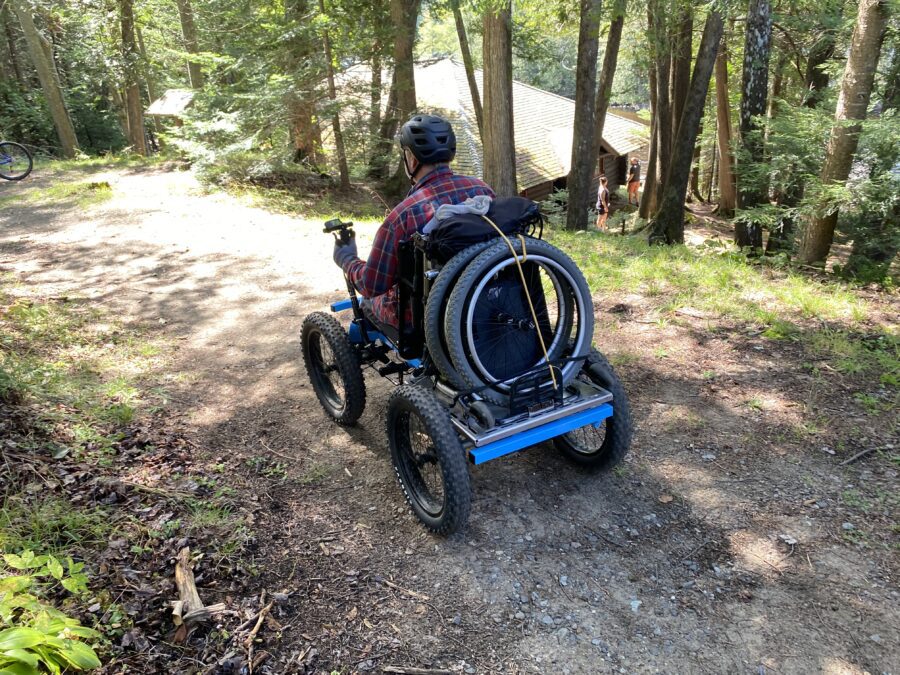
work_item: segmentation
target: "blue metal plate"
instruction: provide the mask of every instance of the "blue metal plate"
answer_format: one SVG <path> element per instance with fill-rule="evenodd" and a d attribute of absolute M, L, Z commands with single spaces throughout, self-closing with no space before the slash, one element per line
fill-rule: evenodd
<path fill-rule="evenodd" d="M 605 403 L 599 406 L 542 425 L 469 451 L 469 457 L 471 462 L 476 465 L 520 450 L 588 425 L 599 427 L 606 418 L 613 416 L 613 406 L 609 403 Z"/>

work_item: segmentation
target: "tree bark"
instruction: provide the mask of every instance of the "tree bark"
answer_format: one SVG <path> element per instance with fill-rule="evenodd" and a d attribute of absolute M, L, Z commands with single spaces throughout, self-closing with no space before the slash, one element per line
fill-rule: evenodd
<path fill-rule="evenodd" d="M 23 30 L 28 51 L 36 71 L 56 129 L 63 156 L 70 158 L 75 156 L 79 148 L 73 124 L 66 106 L 53 61 L 45 40 L 40 34 L 34 24 L 30 10 L 22 0 L 11 0 L 12 7 Z"/>
<path fill-rule="evenodd" d="M 458 0 L 451 0 L 451 5 L 454 16 L 460 49 L 462 56 L 469 89 L 479 131 L 479 136 L 483 138 L 484 129 L 482 103 L 474 71 L 474 64 L 469 45 L 466 29 Z"/>
<path fill-rule="evenodd" d="M 880 52 L 887 24 L 887 0 L 860 0 L 856 26 L 853 32 L 848 59 L 843 76 L 833 127 L 827 144 L 825 161 L 820 176 L 821 182 L 825 185 L 846 182 L 857 147 L 861 126 L 861 121 L 865 119 Z M 811 219 L 804 230 L 798 253 L 798 260 L 805 264 L 824 263 L 830 250 L 838 214 L 836 209 L 829 213 Z M 857 123 L 847 124 L 848 120 Z"/>
<path fill-rule="evenodd" d="M 285 72 L 293 77 L 293 88 L 285 99 L 290 122 L 290 136 L 292 147 L 292 160 L 297 163 L 305 163 L 315 170 L 319 160 L 321 141 L 321 132 L 316 113 L 317 86 L 320 79 L 321 68 L 317 60 L 318 40 L 309 27 L 312 16 L 308 0 L 287 0 L 284 7 L 285 19 L 291 28 L 293 35 L 289 40 L 284 55 L 283 67 Z"/>
<path fill-rule="evenodd" d="M 833 56 L 835 47 L 835 35 L 833 30 L 827 29 L 824 33 L 814 44 L 809 52 L 805 76 L 805 92 L 803 103 L 806 107 L 815 108 L 818 104 L 824 91 L 829 85 L 829 76 L 822 66 Z"/>
<path fill-rule="evenodd" d="M 728 69 L 727 42 L 723 39 L 715 64 L 716 78 L 717 135 L 719 152 L 718 191 L 718 214 L 729 219 L 734 213 L 736 206 L 736 185 L 734 171 L 734 160 L 731 147 L 732 139 L 732 133 L 727 73 Z"/>
<path fill-rule="evenodd" d="M 182 31 L 183 40 L 186 51 L 191 54 L 196 54 L 200 52 L 199 43 L 194 18 L 193 8 L 190 0 L 176 0 Z M 190 86 L 194 89 L 198 89 L 202 87 L 204 83 L 204 79 L 200 63 L 188 59 L 188 71 Z"/>
<path fill-rule="evenodd" d="M 15 79 L 21 88 L 25 88 L 26 84 L 22 71 L 18 49 L 16 43 L 16 38 L 7 6 L 3 5 L 0 9 L 0 19 L 3 23 L 11 69 Z"/>
<path fill-rule="evenodd" d="M 691 6 L 683 3 L 679 9 L 678 17 L 674 25 L 671 58 L 671 68 L 670 89 L 672 141 L 675 141 L 685 103 L 691 76 L 692 45 L 693 20 Z"/>
<path fill-rule="evenodd" d="M 569 230 L 587 230 L 591 195 L 590 194 L 592 173 L 597 160 L 593 154 L 594 142 L 594 111 L 596 92 L 596 71 L 599 40 L 599 22 L 600 0 L 581 0 L 576 75 L 576 92 L 570 170 L 567 180 L 569 196 L 566 225 Z"/>
<path fill-rule="evenodd" d="M 491 185 L 498 196 L 513 196 L 517 194 L 516 175 L 516 159 L 514 139 L 511 21 L 511 0 L 506 0 L 502 5 L 490 8 L 484 15 L 483 48 L 484 116 L 484 180 Z"/>
<path fill-rule="evenodd" d="M 722 16 L 717 9 L 711 9 L 707 16 L 681 121 L 678 130 L 671 163 L 669 167 L 657 215 L 650 225 L 650 241 L 661 243 L 684 243 L 684 199 L 690 172 L 691 161 L 704 109 L 707 91 L 724 25 Z"/>
<path fill-rule="evenodd" d="M 657 107 L 656 98 L 657 87 L 656 82 L 656 64 L 651 60 L 648 76 L 648 89 L 650 97 L 651 113 L 651 120 L 649 153 L 644 182 L 644 186 L 639 208 L 639 218 L 648 219 L 655 208 L 655 191 L 657 155 L 656 130 L 658 122 L 658 117 L 655 113 Z"/>
<path fill-rule="evenodd" d="M 128 120 L 129 138 L 133 152 L 145 156 L 147 152 L 144 131 L 143 112 L 138 73 L 139 53 L 135 41 L 133 0 L 120 0 L 120 14 L 122 37 L 122 51 L 124 66 L 126 108 Z"/>
<path fill-rule="evenodd" d="M 382 79 L 382 63 L 380 45 L 376 44 L 372 54 L 371 65 L 370 102 L 369 122 L 368 127 L 370 139 L 375 140 L 379 130 L 381 119 Z"/>
<path fill-rule="evenodd" d="M 655 38 L 654 42 L 656 73 L 656 107 L 654 114 L 657 122 L 655 126 L 656 164 L 649 213 L 655 214 L 662 196 L 662 191 L 671 159 L 673 133 L 672 128 L 672 111 L 670 95 L 671 59 L 668 50 L 670 46 L 662 9 L 658 0 L 654 0 L 647 9 L 655 14 L 650 17 L 651 35 Z M 649 189 L 645 183 L 645 192 Z"/>
<path fill-rule="evenodd" d="M 765 114 L 768 94 L 768 66 L 769 62 L 772 24 L 770 0 L 750 0 L 748 12 L 743 61 L 740 118 L 741 143 L 750 164 L 760 165 L 765 161 L 763 140 L 758 132 L 759 126 L 756 118 Z M 768 181 L 760 179 L 757 184 L 746 185 L 743 180 L 738 193 L 738 204 L 742 209 L 768 202 Z M 735 242 L 741 247 L 762 248 L 762 227 L 759 223 L 743 220 L 735 224 Z"/>
<path fill-rule="evenodd" d="M 346 190 L 350 187 L 349 171 L 340 119 L 340 108 L 337 101 L 337 96 L 335 83 L 333 58 L 328 28 L 325 27 L 322 33 L 323 46 L 325 54 L 326 72 L 329 98 L 333 107 L 332 118 L 332 126 L 336 153 L 338 161 L 341 189 Z M 323 16 L 328 17 L 324 0 L 319 0 L 319 9 Z"/>
<path fill-rule="evenodd" d="M 594 116 L 594 144 L 592 155 L 595 162 L 599 161 L 600 147 L 607 113 L 611 97 L 611 92 L 617 65 L 618 54 L 620 49 L 625 17 L 627 9 L 626 0 L 615 0 L 612 19 L 610 25 L 599 79 Z"/>

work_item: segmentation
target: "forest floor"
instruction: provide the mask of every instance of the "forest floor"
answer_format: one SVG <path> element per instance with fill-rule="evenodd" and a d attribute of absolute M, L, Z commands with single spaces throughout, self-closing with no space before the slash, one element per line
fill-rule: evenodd
<path fill-rule="evenodd" d="M 326 420 L 299 360 L 298 333 L 303 316 L 346 294 L 319 221 L 265 211 L 229 194 L 205 192 L 188 171 L 92 166 L 0 185 L 0 275 L 5 274 L 3 307 L 61 303 L 82 317 L 79 329 L 110 335 L 92 343 L 98 351 L 129 343 L 131 353 L 106 352 L 107 368 L 139 352 L 144 359 L 129 372 L 135 416 L 116 408 L 127 433 L 63 457 L 29 458 L 10 444 L 2 447 L 7 466 L 21 461 L 36 476 L 5 487 L 6 547 L 38 544 L 34 514 L 9 515 L 50 498 L 64 510 L 92 499 L 101 518 L 87 529 L 94 534 L 88 566 L 92 594 L 76 612 L 109 634 L 105 672 L 402 672 L 411 667 L 471 673 L 869 673 L 900 672 L 900 624 L 896 295 L 848 288 L 718 255 L 699 270 L 692 261 L 706 252 L 650 250 L 612 235 L 550 235 L 583 265 L 595 296 L 597 346 L 610 357 L 629 391 L 637 428 L 628 460 L 609 475 L 589 475 L 570 466 L 547 444 L 472 469 L 475 499 L 468 531 L 444 540 L 424 533 L 405 504 L 389 461 L 384 424 L 390 384 L 367 375 L 368 407 L 357 427 L 345 429 Z M 227 610 L 186 637 L 171 633 L 175 555 L 190 545 L 199 593 L 205 604 L 224 602 Z M 377 223 L 360 226 L 361 250 L 366 250 Z"/>

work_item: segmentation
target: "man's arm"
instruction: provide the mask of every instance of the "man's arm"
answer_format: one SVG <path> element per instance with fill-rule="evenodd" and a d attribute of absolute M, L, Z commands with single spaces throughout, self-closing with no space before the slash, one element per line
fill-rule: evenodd
<path fill-rule="evenodd" d="M 367 262 L 357 258 L 347 262 L 342 267 L 357 290 L 365 297 L 370 298 L 383 294 L 394 286 L 398 266 L 397 255 L 397 244 L 395 237 L 397 229 L 392 213 L 377 231 Z"/>

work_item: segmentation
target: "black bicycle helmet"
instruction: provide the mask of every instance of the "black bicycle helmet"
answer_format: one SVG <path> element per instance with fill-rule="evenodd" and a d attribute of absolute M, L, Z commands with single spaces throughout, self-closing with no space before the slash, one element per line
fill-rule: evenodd
<path fill-rule="evenodd" d="M 456 153 L 456 138 L 450 123 L 438 116 L 423 114 L 416 114 L 401 127 L 399 135 L 399 141 L 402 148 L 409 148 L 418 161 L 424 164 L 434 164 L 452 161 Z"/>

